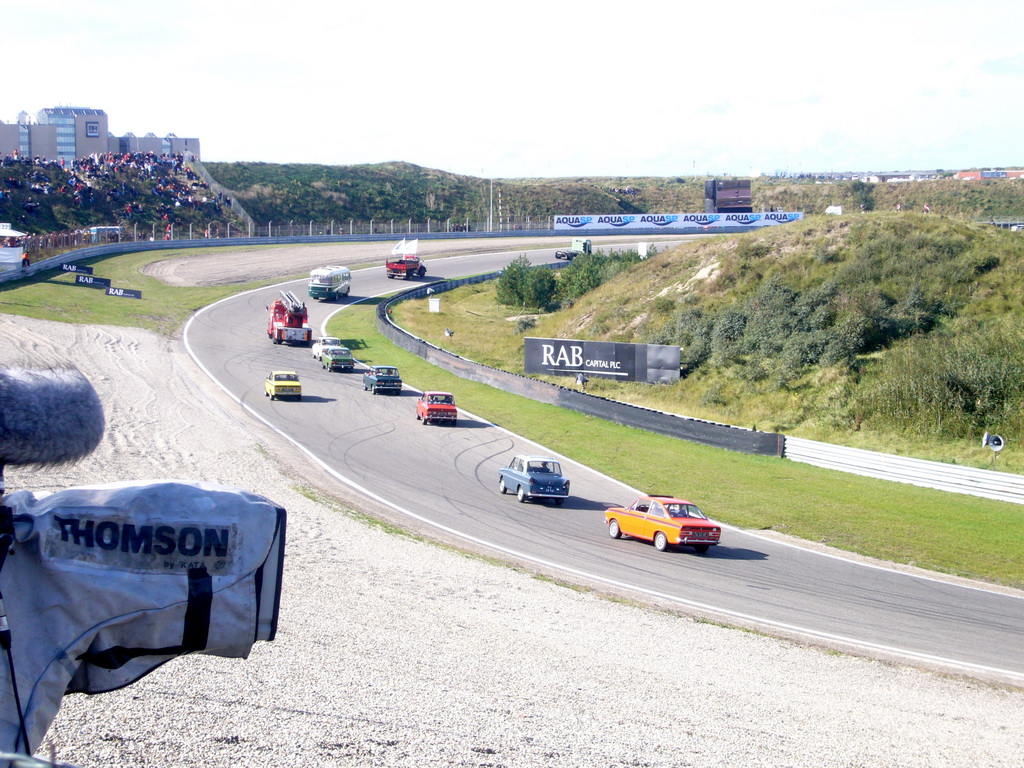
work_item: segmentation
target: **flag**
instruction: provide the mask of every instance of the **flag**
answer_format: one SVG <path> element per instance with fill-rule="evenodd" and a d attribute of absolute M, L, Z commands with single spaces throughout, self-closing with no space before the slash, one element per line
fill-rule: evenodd
<path fill-rule="evenodd" d="M 402 238 L 402 241 L 395 246 L 392 251 L 392 255 L 396 255 L 395 256 L 404 254 L 404 249 L 406 245 L 406 240 Z"/>
<path fill-rule="evenodd" d="M 418 238 L 408 243 L 403 253 L 407 255 L 416 255 L 418 248 Z"/>

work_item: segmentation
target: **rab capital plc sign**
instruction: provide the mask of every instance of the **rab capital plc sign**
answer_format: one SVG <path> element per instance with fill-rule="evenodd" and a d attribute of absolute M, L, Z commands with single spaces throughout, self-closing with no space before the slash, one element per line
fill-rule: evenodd
<path fill-rule="evenodd" d="M 524 371 L 528 374 L 575 376 L 582 373 L 588 377 L 602 377 L 625 381 L 637 381 L 649 383 L 672 383 L 679 380 L 680 348 L 676 346 L 554 339 L 527 337 L 524 341 Z"/>

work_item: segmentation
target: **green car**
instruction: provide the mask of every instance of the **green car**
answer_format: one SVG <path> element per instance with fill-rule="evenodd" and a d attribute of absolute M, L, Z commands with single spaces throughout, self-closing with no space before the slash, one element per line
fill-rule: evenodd
<path fill-rule="evenodd" d="M 325 347 L 321 353 L 320 358 L 323 368 L 332 371 L 349 371 L 353 369 L 354 363 L 350 350 L 348 348 L 340 346 Z"/>

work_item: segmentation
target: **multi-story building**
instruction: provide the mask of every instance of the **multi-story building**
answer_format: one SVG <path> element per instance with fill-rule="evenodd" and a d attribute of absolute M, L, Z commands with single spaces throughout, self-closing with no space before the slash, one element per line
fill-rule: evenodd
<path fill-rule="evenodd" d="M 0 156 L 14 155 L 64 161 L 70 163 L 77 158 L 97 153 L 152 152 L 156 154 L 182 154 L 200 159 L 200 143 L 198 138 L 180 138 L 172 133 L 162 138 L 149 133 L 140 139 L 130 132 L 117 138 L 108 131 L 108 117 L 103 110 L 75 107 L 54 107 L 41 110 L 33 121 L 25 111 L 19 113 L 16 124 L 0 123 Z"/>

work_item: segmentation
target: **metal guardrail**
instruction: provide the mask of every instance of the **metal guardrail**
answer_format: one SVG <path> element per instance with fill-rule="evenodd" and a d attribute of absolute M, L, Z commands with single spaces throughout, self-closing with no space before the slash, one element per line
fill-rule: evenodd
<path fill-rule="evenodd" d="M 786 436 L 784 457 L 794 461 L 854 474 L 935 489 L 1020 504 L 1024 504 L 1024 476 L 945 463 L 887 454 Z"/>

